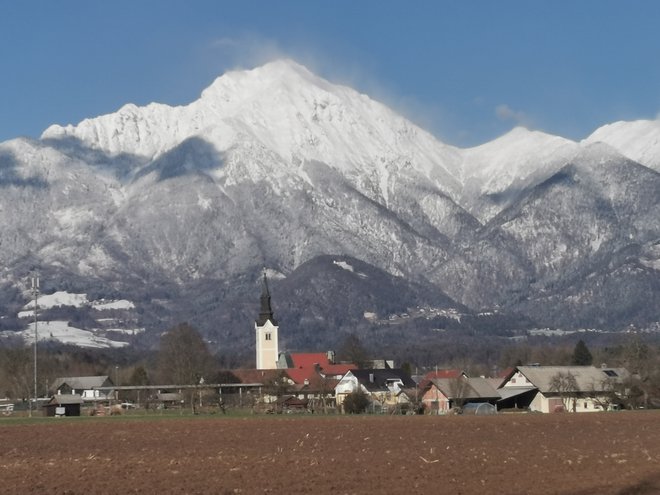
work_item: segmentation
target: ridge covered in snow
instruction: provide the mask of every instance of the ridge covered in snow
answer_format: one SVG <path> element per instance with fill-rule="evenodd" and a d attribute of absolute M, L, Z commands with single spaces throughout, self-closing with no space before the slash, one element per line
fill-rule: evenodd
<path fill-rule="evenodd" d="M 386 203 L 400 174 L 419 176 L 483 220 L 487 220 L 507 204 L 485 205 L 479 198 L 519 191 L 552 175 L 576 154 L 581 144 L 560 137 L 518 128 L 488 143 L 468 149 L 460 149 L 446 144 L 378 102 L 348 87 L 331 83 L 290 60 L 279 60 L 251 70 L 230 71 L 219 77 L 191 104 L 176 107 L 155 103 L 140 107 L 129 103 L 114 113 L 84 120 L 76 125 L 53 125 L 44 131 L 42 139 L 75 138 L 85 145 L 112 155 L 128 154 L 152 161 L 190 139 L 200 139 L 212 144 L 219 157 L 209 167 L 217 177 L 227 176 L 222 164 L 252 153 L 263 155 L 262 161 L 280 163 L 267 170 L 271 175 L 292 174 L 308 181 L 301 164 L 315 160 L 327 164 L 350 177 L 366 177 L 377 190 L 363 191 L 373 199 Z M 611 124 L 595 131 L 583 144 L 605 141 L 626 156 L 656 170 L 660 170 L 660 125 L 656 120 Z M 257 176 L 264 171 L 253 170 L 248 176 Z"/>
<path fill-rule="evenodd" d="M 196 137 L 211 143 L 220 154 L 247 146 L 271 152 L 291 169 L 306 161 L 317 161 L 329 164 L 349 174 L 358 175 L 372 171 L 381 177 L 381 196 L 388 197 L 387 184 L 389 176 L 411 163 L 446 192 L 460 189 L 459 159 L 456 148 L 441 143 L 430 134 L 378 102 L 345 86 L 335 85 L 313 74 L 301 65 L 289 60 L 278 60 L 252 70 L 228 72 L 214 81 L 197 100 L 185 106 L 173 107 L 154 103 L 141 108 L 129 103 L 115 113 L 83 121 L 75 126 L 51 126 L 42 135 L 42 139 L 74 137 L 91 147 L 112 154 L 128 153 L 154 159 L 188 139 Z"/>
<path fill-rule="evenodd" d="M 348 87 L 329 82 L 292 61 L 281 60 L 254 69 L 228 72 L 215 80 L 194 102 L 180 106 L 127 104 L 114 113 L 84 120 L 76 125 L 48 127 L 40 140 L 18 139 L 0 143 L 0 224 L 4 225 L 0 243 L 0 309 L 7 313 L 6 329 L 16 315 L 29 319 L 29 304 L 19 313 L 15 300 L 30 301 L 21 281 L 35 265 L 54 288 L 67 287 L 79 295 L 60 293 L 40 297 L 40 307 L 79 306 L 90 327 L 98 311 L 130 312 L 124 330 L 157 334 L 176 317 L 199 323 L 215 338 L 239 342 L 246 337 L 232 326 L 245 303 L 235 301 L 251 291 L 250 276 L 268 266 L 270 279 L 284 282 L 308 262 L 328 254 L 344 284 L 374 281 L 348 275 L 355 262 L 340 261 L 344 255 L 389 274 L 434 290 L 436 295 L 477 311 L 496 307 L 517 312 L 548 326 L 554 323 L 589 325 L 604 321 L 645 324 L 656 319 L 659 219 L 658 122 L 611 123 L 580 143 L 520 127 L 488 143 L 464 150 L 446 144 L 377 101 Z M 96 320 L 100 337 L 121 331 L 121 322 Z M 109 296 L 119 301 L 88 301 L 84 293 Z M 311 269 L 298 276 L 305 285 L 316 276 Z M 299 321 L 317 321 L 325 305 Z M 374 285 L 373 292 L 391 297 L 385 286 Z M 371 308 L 354 308 L 361 318 Z M 67 307 L 50 311 L 67 315 Z M 216 321 L 231 322 L 219 329 Z"/>
<path fill-rule="evenodd" d="M 620 153 L 635 161 L 660 173 L 660 120 L 653 120 L 621 121 L 603 126 L 592 133 L 584 142 L 588 143 L 603 142 L 613 147 Z"/>

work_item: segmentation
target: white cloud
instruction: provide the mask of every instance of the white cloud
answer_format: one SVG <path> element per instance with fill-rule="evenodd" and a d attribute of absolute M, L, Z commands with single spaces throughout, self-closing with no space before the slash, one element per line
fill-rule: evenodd
<path fill-rule="evenodd" d="M 518 125 L 522 125 L 527 126 L 529 123 L 529 119 L 527 115 L 523 112 L 512 109 L 509 105 L 505 104 L 501 104 L 495 107 L 495 113 L 498 118 L 503 121 L 513 121 Z"/>
<path fill-rule="evenodd" d="M 245 33 L 234 37 L 221 37 L 212 40 L 209 45 L 215 60 L 220 60 L 223 69 L 228 69 L 251 68 L 262 65 L 275 59 L 287 57 L 286 53 L 282 49 L 276 42 L 254 34 Z"/>

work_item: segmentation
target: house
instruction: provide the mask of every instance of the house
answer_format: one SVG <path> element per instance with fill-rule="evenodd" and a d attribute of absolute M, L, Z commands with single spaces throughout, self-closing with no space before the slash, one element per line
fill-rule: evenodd
<path fill-rule="evenodd" d="M 360 390 L 369 396 L 372 411 L 385 412 L 408 407 L 415 399 L 414 394 L 416 389 L 416 385 L 412 378 L 403 369 L 357 369 L 349 371 L 340 379 L 335 388 L 335 398 L 338 409 L 342 405 L 347 395 Z"/>
<path fill-rule="evenodd" d="M 335 363 L 333 350 L 323 353 L 281 353 L 278 365 L 293 382 L 289 391 L 301 400 L 308 400 L 310 409 L 321 409 L 326 410 L 335 406 L 335 399 L 334 394 L 337 383 L 348 371 L 358 369 L 354 363 Z"/>
<path fill-rule="evenodd" d="M 107 387 L 114 387 L 114 384 L 106 374 L 101 376 L 65 377 L 56 378 L 50 388 L 57 395 L 79 395 L 84 402 L 95 402 L 111 400 L 115 398 L 115 391 Z M 104 390 L 99 390 L 99 388 L 104 388 Z"/>
<path fill-rule="evenodd" d="M 456 378 L 460 376 L 468 376 L 465 372 L 459 369 L 435 369 L 424 374 L 418 381 L 418 385 L 420 390 L 425 389 L 428 385 L 433 379 L 452 379 Z"/>
<path fill-rule="evenodd" d="M 518 366 L 510 372 L 499 389 L 501 398 L 498 404 L 499 409 L 512 407 L 523 408 L 544 413 L 565 411 L 580 412 L 592 412 L 606 410 L 619 403 L 626 381 L 630 375 L 625 368 L 616 368 L 585 366 Z"/>
<path fill-rule="evenodd" d="M 53 417 L 56 416 L 81 416 L 81 407 L 83 400 L 81 396 L 77 394 L 56 394 L 43 407 L 45 416 Z"/>
<path fill-rule="evenodd" d="M 493 387 L 488 379 L 479 377 L 469 378 L 462 371 L 459 375 L 455 372 L 453 377 L 434 378 L 428 379 L 420 390 L 423 409 L 430 414 L 446 414 L 454 408 L 462 406 L 469 403 L 473 404 L 486 403 L 495 405 L 500 398 L 498 391 Z"/>

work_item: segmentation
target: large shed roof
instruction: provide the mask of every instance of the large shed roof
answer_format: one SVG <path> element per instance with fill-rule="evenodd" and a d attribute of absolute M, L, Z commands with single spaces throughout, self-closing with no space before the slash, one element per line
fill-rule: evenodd
<path fill-rule="evenodd" d="M 552 384 L 553 378 L 558 375 L 572 375 L 575 379 L 579 391 L 588 392 L 594 392 L 611 391 L 611 382 L 620 383 L 629 377 L 629 372 L 624 368 L 607 368 L 603 367 L 599 368 L 591 366 L 520 366 L 516 368 L 522 374 L 536 387 L 543 393 L 556 391 Z"/>
<path fill-rule="evenodd" d="M 468 399 L 499 399 L 500 395 L 497 390 L 493 387 L 487 379 L 478 377 L 470 378 L 464 376 L 460 376 L 455 378 L 442 378 L 432 379 L 431 382 L 447 397 L 451 399 L 459 398 Z"/>
<path fill-rule="evenodd" d="M 108 384 L 112 385 L 112 382 L 107 375 L 102 375 L 98 376 L 67 377 L 56 378 L 52 385 L 52 389 L 57 390 L 66 383 L 71 388 L 75 390 L 90 390 L 94 388 L 104 386 Z"/>

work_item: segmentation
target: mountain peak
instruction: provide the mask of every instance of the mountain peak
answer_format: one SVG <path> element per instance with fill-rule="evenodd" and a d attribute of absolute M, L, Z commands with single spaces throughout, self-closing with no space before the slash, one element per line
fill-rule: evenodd
<path fill-rule="evenodd" d="M 605 125 L 595 131 L 582 142 L 586 143 L 604 142 L 634 161 L 660 172 L 660 119 L 652 120 L 620 121 Z"/>
<path fill-rule="evenodd" d="M 492 141 L 476 147 L 464 150 L 464 170 L 466 182 L 475 181 L 482 185 L 481 193 L 492 194 L 500 193 L 517 182 L 517 187 L 522 187 L 534 181 L 538 181 L 561 168 L 567 159 L 575 153 L 578 147 L 577 143 L 564 138 L 539 131 L 535 131 L 522 127 L 516 127 L 507 133 Z"/>
<path fill-rule="evenodd" d="M 243 95 L 253 95 L 272 87 L 288 87 L 293 90 L 303 85 L 311 85 L 319 87 L 325 90 L 329 90 L 333 87 L 329 82 L 321 78 L 310 71 L 304 66 L 290 59 L 278 59 L 252 69 L 238 69 L 229 71 L 219 77 L 208 87 L 202 91 L 201 99 L 205 101 L 216 99 L 227 102 L 233 97 L 239 97 Z"/>
<path fill-rule="evenodd" d="M 267 150 L 269 167 L 278 162 L 277 171 L 296 171 L 301 163 L 313 161 L 325 163 L 354 177 L 367 174 L 378 183 L 376 197 L 386 198 L 397 171 L 405 167 L 430 178 L 439 190 L 449 194 L 458 190 L 459 162 L 455 149 L 440 142 L 431 135 L 384 105 L 348 87 L 330 83 L 292 60 L 285 59 L 274 61 L 250 70 L 234 70 L 222 75 L 203 91 L 200 98 L 185 106 L 175 107 L 159 104 L 151 104 L 145 107 L 126 105 L 116 113 L 86 120 L 75 126 L 52 126 L 43 133 L 42 138 L 75 137 L 90 147 L 114 154 L 125 153 L 155 159 L 192 137 L 207 141 L 221 154 L 240 148 Z M 258 160 L 250 159 L 250 167 L 258 166 Z"/>

